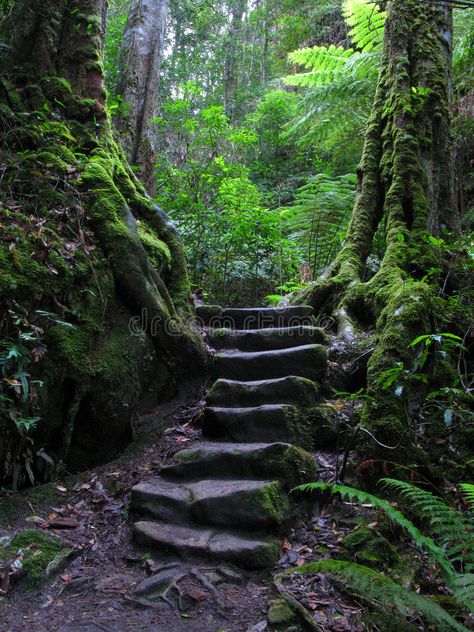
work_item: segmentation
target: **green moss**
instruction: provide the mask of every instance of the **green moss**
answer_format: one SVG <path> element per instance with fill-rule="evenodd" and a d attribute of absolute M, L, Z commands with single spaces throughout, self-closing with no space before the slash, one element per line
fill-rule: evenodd
<path fill-rule="evenodd" d="M 314 429 L 312 416 L 305 411 L 304 412 L 295 407 L 287 407 L 284 413 L 286 426 L 289 442 L 303 448 L 310 449 L 314 446 Z"/>
<path fill-rule="evenodd" d="M 38 585 L 49 575 L 55 572 L 66 557 L 72 553 L 71 549 L 65 547 L 63 540 L 59 537 L 47 534 L 42 531 L 27 529 L 16 534 L 12 539 L 8 546 L 0 550 L 0 561 L 4 561 L 13 557 L 21 550 L 23 555 L 22 564 L 23 565 L 22 572 L 27 583 L 32 586 Z"/>
<path fill-rule="evenodd" d="M 269 541 L 257 550 L 249 552 L 245 562 L 246 566 L 250 568 L 268 568 L 274 566 L 280 557 L 280 547 L 277 541 Z"/>
<path fill-rule="evenodd" d="M 316 480 L 317 476 L 316 467 L 313 457 L 307 452 L 301 448 L 290 445 L 282 452 L 281 456 L 269 458 L 268 464 L 270 469 L 280 472 L 279 477 L 285 489 L 291 489 L 302 483 Z"/>
<path fill-rule="evenodd" d="M 161 240 L 147 227 L 141 222 L 138 227 L 138 233 L 142 242 L 143 243 L 152 263 L 153 267 L 161 273 L 164 268 L 171 266 L 171 255 L 170 250 L 166 243 Z"/>
<path fill-rule="evenodd" d="M 272 517 L 277 524 L 282 524 L 289 518 L 289 505 L 286 497 L 282 492 L 280 483 L 275 482 L 265 486 L 258 494 L 252 497 L 252 501 L 258 509 L 262 508 L 266 514 Z"/>
<path fill-rule="evenodd" d="M 399 561 L 399 556 L 394 546 L 385 538 L 377 533 L 373 530 L 366 527 L 362 527 L 346 535 L 343 541 L 343 547 L 345 551 L 341 556 L 342 559 L 346 558 L 361 564 L 377 568 L 386 568 L 393 565 Z"/>
<path fill-rule="evenodd" d="M 296 620 L 296 615 L 284 599 L 278 599 L 270 602 L 269 611 L 268 609 L 267 617 L 270 624 L 276 626 L 286 624 L 290 624 Z"/>

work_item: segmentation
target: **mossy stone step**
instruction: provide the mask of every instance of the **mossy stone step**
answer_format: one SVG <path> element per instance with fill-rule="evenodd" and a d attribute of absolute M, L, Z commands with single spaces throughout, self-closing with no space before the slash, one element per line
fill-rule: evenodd
<path fill-rule="evenodd" d="M 211 478 L 239 478 L 250 479 L 255 478 L 276 479 L 280 481 L 284 489 L 289 490 L 301 483 L 316 480 L 316 467 L 312 455 L 302 449 L 287 443 L 280 442 L 272 443 L 236 443 L 202 442 L 175 454 L 173 458 L 175 463 L 165 466 L 160 474 L 171 480 Z"/>
<path fill-rule="evenodd" d="M 237 408 L 230 408 L 208 407 L 204 410 L 203 435 L 212 439 L 219 439 L 248 442 L 259 442 L 266 440 L 277 442 L 287 442 L 305 448 L 310 448 L 312 444 L 313 427 L 305 415 L 295 406 L 284 404 L 270 404 L 257 407 Z"/>
<path fill-rule="evenodd" d="M 288 376 L 269 380 L 243 381 L 220 379 L 216 381 L 206 397 L 206 401 L 209 406 L 228 407 L 248 407 L 259 406 L 270 403 L 275 404 L 291 404 L 303 408 L 315 406 L 319 399 L 319 388 L 317 384 L 309 379 L 298 376 Z"/>
<path fill-rule="evenodd" d="M 284 349 L 312 344 L 325 344 L 327 341 L 327 337 L 323 329 L 315 326 L 302 325 L 300 326 L 246 330 L 216 329 L 209 334 L 209 342 L 212 347 L 218 350 L 229 349 L 234 349 L 244 351 L 251 351 L 255 352 L 259 351 Z"/>
<path fill-rule="evenodd" d="M 279 560 L 280 550 L 277 540 L 270 540 L 252 539 L 235 533 L 208 529 L 186 527 L 160 522 L 142 521 L 134 524 L 134 536 L 139 544 L 172 552 L 184 557 L 191 556 L 207 557 L 216 560 L 228 561 L 250 569 L 256 569 L 272 567 Z"/>
<path fill-rule="evenodd" d="M 326 375 L 328 358 L 326 348 L 321 345 L 306 345 L 289 349 L 251 353 L 239 352 L 217 353 L 214 358 L 215 367 L 219 378 L 250 381 L 279 378 L 294 375 L 320 382 Z"/>
<path fill-rule="evenodd" d="M 270 327 L 277 328 L 306 325 L 314 325 L 314 311 L 312 307 L 308 306 L 295 306 L 280 308 L 223 308 L 219 306 L 213 306 L 205 305 L 196 308 L 196 315 L 198 323 L 215 328 L 242 329 L 258 329 Z"/>
<path fill-rule="evenodd" d="M 263 528 L 281 525 L 287 517 L 288 509 L 288 501 L 279 482 L 273 481 L 208 479 L 190 483 L 173 482 L 157 477 L 136 485 L 132 490 L 131 508 L 138 512 L 148 514 L 156 518 L 174 523 L 196 523 L 220 526 L 231 526 L 237 523 L 249 528 Z"/>

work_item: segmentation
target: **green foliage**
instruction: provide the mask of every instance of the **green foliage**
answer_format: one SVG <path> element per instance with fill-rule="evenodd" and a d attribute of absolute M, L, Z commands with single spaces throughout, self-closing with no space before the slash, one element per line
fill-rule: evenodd
<path fill-rule="evenodd" d="M 398 494 L 410 510 L 419 516 L 426 525 L 429 535 L 424 535 L 405 514 L 388 501 L 355 488 L 327 483 L 312 483 L 296 487 L 300 491 L 330 491 L 349 501 L 367 505 L 382 511 L 395 524 L 402 528 L 410 537 L 416 546 L 422 550 L 438 568 L 443 581 L 452 594 L 459 607 L 471 611 L 474 604 L 473 546 L 474 540 L 474 525 L 472 518 L 451 506 L 438 496 L 404 481 L 386 478 L 381 481 L 387 489 Z M 388 606 L 404 617 L 415 610 L 439 630 L 467 630 L 431 598 L 422 596 L 400 585 L 379 572 L 357 564 L 335 560 L 324 560 L 301 568 L 300 572 L 327 572 L 333 575 L 353 591 L 379 608 Z M 460 486 L 468 501 L 472 503 L 474 486 L 465 484 Z"/>
<path fill-rule="evenodd" d="M 289 55 L 290 61 L 305 67 L 309 72 L 290 75 L 284 78 L 285 83 L 307 89 L 300 102 L 300 111 L 291 128 L 291 133 L 300 135 L 299 142 L 306 146 L 317 141 L 325 140 L 328 145 L 333 148 L 340 144 L 348 130 L 359 132 L 359 153 L 362 146 L 362 130 L 368 117 L 372 103 L 380 64 L 380 51 L 382 43 L 385 14 L 376 3 L 365 0 L 346 0 L 344 7 L 344 15 L 354 48 L 337 47 L 333 45 L 310 48 L 295 51 Z"/>
<path fill-rule="evenodd" d="M 374 607 L 384 611 L 389 610 L 390 615 L 395 612 L 404 617 L 408 616 L 413 612 L 419 613 L 432 625 L 436 626 L 436 630 L 450 632 L 454 631 L 466 632 L 467 628 L 458 622 L 436 602 L 413 591 L 410 591 L 381 573 L 362 565 L 352 562 L 330 559 L 308 564 L 301 567 L 297 572 L 315 575 L 319 573 L 329 574 L 342 583 L 349 590 L 355 593 L 370 603 Z"/>
<path fill-rule="evenodd" d="M 280 214 L 265 208 L 263 195 L 250 178 L 249 170 L 240 163 L 241 156 L 258 141 L 256 132 L 249 128 L 231 126 L 221 106 L 212 105 L 200 110 L 198 106 L 202 90 L 191 82 L 181 87 L 183 96 L 163 105 L 163 116 L 154 122 L 162 128 L 164 143 L 171 129 L 173 140 L 166 153 L 167 159 L 157 166 L 158 201 L 176 222 L 186 244 L 193 282 L 198 287 L 205 287 L 212 302 L 242 301 L 241 286 L 246 283 L 255 286 L 257 293 L 267 294 L 270 287 L 291 274 L 294 266 L 291 244 L 282 237 Z"/>
<path fill-rule="evenodd" d="M 474 9 L 454 10 L 454 36 L 453 59 L 453 81 L 457 97 L 461 97 L 474 87 Z"/>
<path fill-rule="evenodd" d="M 332 177 L 326 174 L 319 174 L 310 178 L 308 182 L 296 191 L 294 202 L 288 207 L 282 210 L 282 215 L 289 239 L 296 242 L 302 257 L 310 263 L 314 276 L 331 262 L 335 256 L 344 237 L 355 196 L 355 176 L 349 175 L 336 177 Z"/>

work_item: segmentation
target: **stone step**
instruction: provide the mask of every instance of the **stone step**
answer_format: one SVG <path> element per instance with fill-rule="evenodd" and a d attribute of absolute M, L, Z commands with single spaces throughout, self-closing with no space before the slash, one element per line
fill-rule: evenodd
<path fill-rule="evenodd" d="M 236 352 L 219 353 L 214 356 L 215 368 L 219 378 L 251 381 L 277 378 L 295 375 L 318 381 L 324 378 L 327 368 L 327 352 L 325 347 L 321 345 L 306 345 L 290 349 L 258 352 L 254 353 Z"/>
<path fill-rule="evenodd" d="M 291 404 L 303 408 L 315 406 L 319 399 L 319 387 L 315 382 L 299 376 L 287 376 L 281 378 L 253 381 L 241 381 L 222 379 L 216 381 L 206 397 L 207 404 L 212 407 L 249 407 L 260 406 L 268 403 L 277 404 Z"/>
<path fill-rule="evenodd" d="M 244 525 L 248 529 L 274 527 L 283 524 L 288 517 L 288 501 L 278 481 L 246 480 L 231 480 L 209 479 L 191 483 L 175 482 L 157 477 L 133 486 L 131 505 L 133 510 L 167 522 L 186 524 L 193 523 L 221 526 Z"/>
<path fill-rule="evenodd" d="M 216 328 L 241 329 L 258 329 L 270 327 L 277 328 L 306 325 L 314 325 L 314 311 L 312 307 L 308 306 L 295 306 L 279 308 L 223 308 L 219 306 L 213 306 L 205 305 L 196 308 L 196 314 L 197 322 L 203 325 Z"/>
<path fill-rule="evenodd" d="M 281 481 L 283 487 L 288 490 L 299 484 L 316 480 L 316 466 L 313 458 L 308 452 L 287 443 L 235 443 L 203 442 L 194 445 L 175 454 L 173 458 L 175 462 L 164 467 L 160 474 L 171 480 L 213 478 L 241 478 L 250 479 L 255 478 L 276 479 Z"/>
<path fill-rule="evenodd" d="M 302 325 L 290 327 L 255 329 L 246 330 L 218 329 L 213 330 L 209 336 L 209 343 L 216 350 L 231 349 L 235 349 L 243 351 L 259 351 L 283 349 L 312 344 L 325 344 L 327 341 L 327 337 L 323 329 L 315 326 Z"/>
<path fill-rule="evenodd" d="M 159 522 L 142 521 L 134 524 L 134 535 L 137 542 L 141 545 L 175 553 L 182 557 L 192 557 L 196 556 L 231 562 L 250 569 L 255 569 L 272 567 L 277 561 L 280 555 L 279 545 L 276 540 L 265 540 L 253 539 L 233 533 L 199 528 L 192 528 Z"/>
<path fill-rule="evenodd" d="M 228 408 L 208 407 L 204 410 L 203 435 L 212 439 L 221 439 L 229 441 L 256 442 L 268 441 L 273 442 L 288 442 L 304 448 L 311 448 L 314 430 L 311 423 L 307 420 L 300 410 L 294 406 L 282 404 L 270 404 L 257 407 L 237 408 Z"/>

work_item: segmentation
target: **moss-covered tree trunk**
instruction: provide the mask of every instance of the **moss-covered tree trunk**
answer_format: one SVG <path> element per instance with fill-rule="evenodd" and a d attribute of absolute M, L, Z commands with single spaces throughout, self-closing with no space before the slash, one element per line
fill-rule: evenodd
<path fill-rule="evenodd" d="M 158 115 L 158 101 L 159 77 L 165 38 L 165 29 L 169 6 L 168 0 L 132 0 L 124 33 L 122 66 L 119 92 L 126 106 L 125 116 L 117 118 L 117 127 L 129 164 L 139 166 L 139 175 L 147 190 L 152 195 L 156 189 L 155 167 L 156 145 L 153 118 Z"/>
<path fill-rule="evenodd" d="M 4 371 L 0 394 L 0 462 L 6 464 L 0 478 L 18 483 L 43 471 L 48 478 L 62 459 L 82 468 L 115 455 L 131 438 L 131 420 L 141 400 L 149 407 L 173 395 L 184 382 L 200 376 L 205 362 L 201 343 L 180 317 L 191 313 L 190 292 L 183 249 L 162 211 L 155 208 L 134 176 L 113 137 L 107 115 L 101 55 L 104 13 L 103 0 L 18 0 L 7 23 L 0 25 L 8 47 L 1 49 L 0 106 L 0 161 L 2 168 L 0 267 L 0 358 Z M 34 442 L 27 426 L 38 423 Z"/>
<path fill-rule="evenodd" d="M 416 0 L 389 0 L 381 72 L 372 113 L 367 129 L 364 153 L 358 172 L 357 198 L 345 243 L 334 264 L 305 295 L 320 313 L 335 315 L 339 335 L 352 342 L 361 332 L 374 330 L 371 346 L 376 347 L 368 362 L 368 392 L 374 399 L 368 407 L 365 423 L 381 443 L 400 446 L 399 450 L 385 451 L 370 439 L 370 445 L 390 459 L 413 457 L 411 448 L 414 438 L 413 422 L 417 397 L 413 394 L 410 400 L 393 389 L 384 390 L 378 380 L 383 372 L 402 362 L 407 370 L 413 369 L 416 363 L 413 350 L 409 345 L 416 335 L 435 331 L 439 321 L 434 301 L 443 275 L 439 251 L 429 241 L 428 236 L 437 236 L 442 226 L 456 230 L 458 225 L 453 195 L 453 163 L 451 155 L 450 123 L 452 18 L 449 6 L 444 3 L 430 4 Z M 385 238 L 386 246 L 378 271 L 373 275 L 367 265 L 376 233 Z"/>

